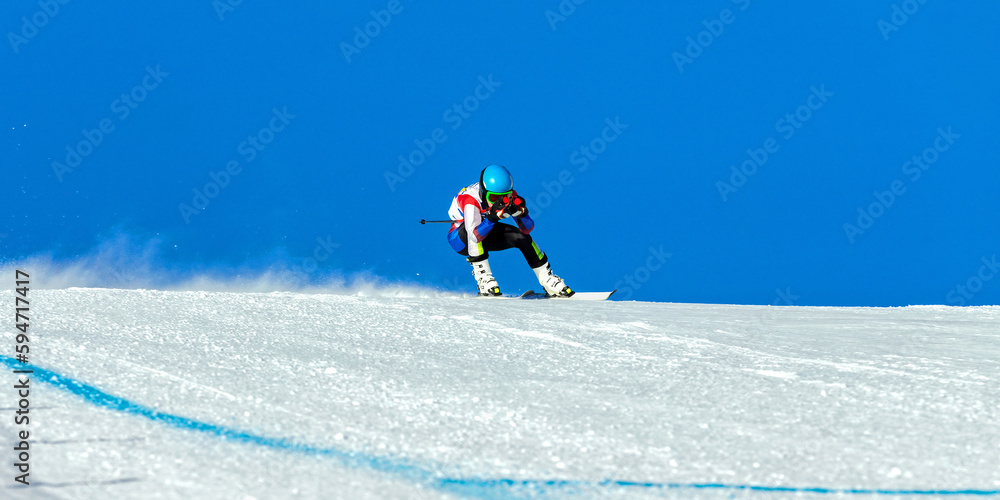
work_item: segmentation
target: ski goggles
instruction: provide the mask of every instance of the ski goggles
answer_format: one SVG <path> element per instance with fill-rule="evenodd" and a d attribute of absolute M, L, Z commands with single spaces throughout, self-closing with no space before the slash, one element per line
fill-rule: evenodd
<path fill-rule="evenodd" d="M 513 190 L 503 192 L 494 192 L 486 191 L 486 197 L 487 205 L 492 205 L 498 201 L 502 202 L 505 197 L 512 198 Z"/>

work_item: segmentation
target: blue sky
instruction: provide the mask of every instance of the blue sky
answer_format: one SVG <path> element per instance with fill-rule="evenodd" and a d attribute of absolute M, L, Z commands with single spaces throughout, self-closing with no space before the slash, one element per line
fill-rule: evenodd
<path fill-rule="evenodd" d="M 560 275 L 577 290 L 621 289 L 620 298 L 648 301 L 820 305 L 1000 304 L 1000 279 L 993 280 L 995 256 L 1000 252 L 999 142 L 996 4 L 964 7 L 943 2 L 856 1 L 781 6 L 750 0 L 635 5 L 601 2 L 488 2 L 446 7 L 424 2 L 365 1 L 348 5 L 185 2 L 178 4 L 6 2 L 0 10 L 7 45 L 0 47 L 0 118 L 4 196 L 0 248 L 7 264 L 42 254 L 67 264 L 112 246 L 122 267 L 143 263 L 169 279 L 207 272 L 222 276 L 294 267 L 315 283 L 331 275 L 360 276 L 455 290 L 474 290 L 470 268 L 445 242 L 446 227 L 419 225 L 417 220 L 446 218 L 450 199 L 488 163 L 507 164 L 537 219 L 536 239 Z M 519 254 L 504 251 L 490 259 L 501 288 L 510 293 L 538 286 Z M 419 163 L 400 166 L 399 156 Z"/>

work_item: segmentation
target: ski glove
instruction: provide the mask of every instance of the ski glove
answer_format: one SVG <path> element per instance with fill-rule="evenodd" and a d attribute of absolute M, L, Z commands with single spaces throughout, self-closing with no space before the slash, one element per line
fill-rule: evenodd
<path fill-rule="evenodd" d="M 504 213 L 507 206 L 503 201 L 499 200 L 493 204 L 484 215 L 486 219 L 494 223 L 499 221 L 500 219 L 510 217 L 510 214 Z"/>
<path fill-rule="evenodd" d="M 528 212 L 525 201 L 523 197 L 517 196 L 511 201 L 506 210 L 512 218 L 513 217 L 518 218 L 526 216 Z"/>

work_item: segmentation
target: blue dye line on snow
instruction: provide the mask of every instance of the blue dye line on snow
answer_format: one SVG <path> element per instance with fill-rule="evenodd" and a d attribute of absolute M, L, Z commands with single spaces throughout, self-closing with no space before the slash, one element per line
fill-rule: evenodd
<path fill-rule="evenodd" d="M 651 489 L 655 490 L 682 489 L 720 490 L 792 493 L 806 493 L 840 495 L 899 495 L 944 496 L 964 495 L 993 496 L 1000 495 L 1000 490 L 899 490 L 877 489 L 846 489 L 811 487 L 793 487 L 707 483 L 673 483 L 639 482 L 614 480 L 592 481 L 558 480 L 479 479 L 441 479 L 440 483 L 450 483 L 469 487 L 526 489 L 530 491 L 562 490 L 571 489 L 585 490 L 610 487 Z"/>
<path fill-rule="evenodd" d="M 14 369 L 33 370 L 32 377 L 77 396 L 99 407 L 143 417 L 149 420 L 185 430 L 197 431 L 230 440 L 301 454 L 336 458 L 348 467 L 386 473 L 431 487 L 466 495 L 488 497 L 511 495 L 532 496 L 549 493 L 565 493 L 603 488 L 636 488 L 650 490 L 665 490 L 688 489 L 850 495 L 906 495 L 939 496 L 963 495 L 1000 496 L 1000 490 L 916 490 L 846 489 L 811 487 L 797 487 L 704 483 L 670 483 L 611 480 L 596 481 L 469 478 L 447 478 L 430 470 L 401 459 L 301 444 L 284 439 L 261 436 L 227 427 L 203 422 L 159 411 L 107 393 L 83 382 L 37 366 L 20 363 L 13 358 L 0 355 L 0 362 Z"/>
<path fill-rule="evenodd" d="M 32 365 L 21 364 L 13 358 L 0 355 L 0 362 L 16 369 L 31 370 L 35 379 L 52 385 L 82 398 L 86 401 L 100 407 L 144 417 L 150 420 L 185 430 L 191 430 L 218 436 L 224 439 L 248 443 L 275 449 L 311 455 L 329 456 L 338 459 L 348 466 L 356 468 L 366 468 L 400 475 L 413 479 L 425 479 L 431 476 L 430 472 L 402 460 L 375 456 L 363 453 L 351 452 L 330 448 L 321 448 L 277 438 L 270 438 L 214 424 L 206 423 L 156 410 L 107 393 L 85 383 L 49 370 Z"/>

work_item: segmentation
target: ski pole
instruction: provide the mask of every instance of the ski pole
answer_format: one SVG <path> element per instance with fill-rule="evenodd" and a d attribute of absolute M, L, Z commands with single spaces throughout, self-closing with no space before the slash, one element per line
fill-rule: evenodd
<path fill-rule="evenodd" d="M 427 220 L 421 219 L 419 224 L 434 223 L 453 223 L 456 221 L 450 220 Z"/>

